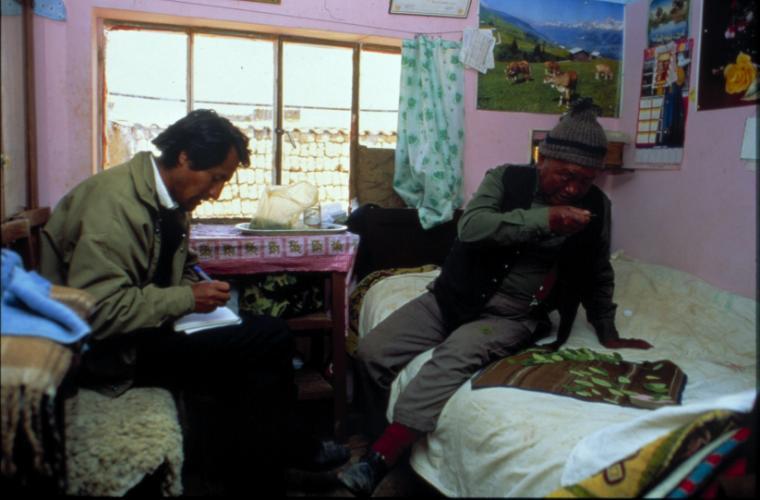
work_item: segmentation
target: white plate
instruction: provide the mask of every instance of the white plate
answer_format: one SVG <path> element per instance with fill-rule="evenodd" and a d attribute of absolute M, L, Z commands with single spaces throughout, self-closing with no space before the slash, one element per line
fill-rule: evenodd
<path fill-rule="evenodd" d="M 311 228 L 307 227 L 288 229 L 251 229 L 248 222 L 235 224 L 235 227 L 245 234 L 251 235 L 264 236 L 303 235 L 308 235 L 331 234 L 345 232 L 348 226 L 336 224 L 326 224 L 319 228 Z"/>

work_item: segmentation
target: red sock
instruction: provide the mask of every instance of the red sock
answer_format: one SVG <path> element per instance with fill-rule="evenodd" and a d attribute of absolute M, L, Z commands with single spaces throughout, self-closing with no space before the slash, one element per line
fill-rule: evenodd
<path fill-rule="evenodd" d="M 380 437 L 371 447 L 372 450 L 377 452 L 383 456 L 388 467 L 393 466 L 397 461 L 403 452 L 412 446 L 420 436 L 420 432 L 396 422 L 392 422 Z"/>

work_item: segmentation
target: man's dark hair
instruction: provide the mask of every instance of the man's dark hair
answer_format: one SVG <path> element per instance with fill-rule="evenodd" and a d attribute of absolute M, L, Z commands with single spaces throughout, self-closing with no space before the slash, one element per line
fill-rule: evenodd
<path fill-rule="evenodd" d="M 170 126 L 151 142 L 161 151 L 160 162 L 165 168 L 172 168 L 177 165 L 179 154 L 185 150 L 193 170 L 205 170 L 225 162 L 231 146 L 236 149 L 241 165 L 250 166 L 249 139 L 242 131 L 231 123 L 228 119 L 218 115 L 213 109 L 199 109 L 193 111 Z"/>

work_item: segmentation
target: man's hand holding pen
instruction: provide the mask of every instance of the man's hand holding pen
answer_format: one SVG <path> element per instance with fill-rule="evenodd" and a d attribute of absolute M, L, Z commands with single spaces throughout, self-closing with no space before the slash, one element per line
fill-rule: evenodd
<path fill-rule="evenodd" d="M 192 290 L 195 301 L 194 312 L 210 312 L 217 308 L 226 304 L 230 298 L 230 287 L 229 283 L 211 279 L 200 267 L 196 265 L 194 270 L 202 280 L 192 285 Z"/>

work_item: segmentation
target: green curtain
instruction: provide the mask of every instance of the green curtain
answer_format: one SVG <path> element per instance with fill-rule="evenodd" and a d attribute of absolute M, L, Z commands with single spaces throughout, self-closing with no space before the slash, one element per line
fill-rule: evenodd
<path fill-rule="evenodd" d="M 417 208 L 422 227 L 427 229 L 452 219 L 453 211 L 462 204 L 462 166 L 464 135 L 464 69 L 458 57 L 462 43 L 419 36 L 412 40 L 403 40 L 398 135 L 395 162 L 394 189 L 408 205 Z"/>

